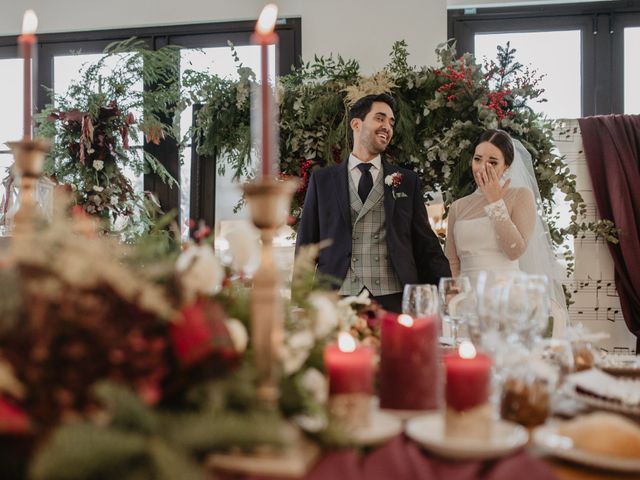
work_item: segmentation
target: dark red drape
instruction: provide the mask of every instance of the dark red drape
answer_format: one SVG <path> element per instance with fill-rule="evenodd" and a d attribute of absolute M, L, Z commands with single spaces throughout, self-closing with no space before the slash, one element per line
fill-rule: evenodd
<path fill-rule="evenodd" d="M 579 120 L 586 159 L 590 173 L 597 206 L 602 218 L 612 220 L 621 231 L 619 235 L 619 245 L 608 243 L 615 267 L 615 279 L 625 321 L 629 329 L 637 338 L 636 353 L 640 355 L 640 115 L 610 115 L 583 118 Z"/>

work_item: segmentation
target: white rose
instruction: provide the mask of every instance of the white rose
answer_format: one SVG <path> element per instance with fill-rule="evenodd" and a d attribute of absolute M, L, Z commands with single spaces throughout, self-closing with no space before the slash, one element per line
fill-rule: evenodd
<path fill-rule="evenodd" d="M 101 171 L 104 167 L 104 162 L 100 160 L 94 160 L 92 164 L 94 169 L 98 171 Z"/>
<path fill-rule="evenodd" d="M 248 333 L 244 325 L 238 319 L 232 318 L 225 321 L 225 325 L 228 331 L 235 350 L 240 353 L 243 353 L 246 349 L 248 342 Z"/>
<path fill-rule="evenodd" d="M 334 300 L 327 295 L 319 293 L 312 293 L 308 299 L 314 310 L 314 331 L 317 338 L 322 338 L 327 336 L 337 328 L 338 324 L 338 314 Z"/>
<path fill-rule="evenodd" d="M 212 248 L 209 246 L 191 246 L 180 255 L 176 263 L 176 269 L 179 274 L 182 285 L 186 296 L 188 300 L 192 299 L 198 294 L 205 294 L 209 295 L 217 293 L 220 289 L 224 276 L 224 271 Z"/>
<path fill-rule="evenodd" d="M 318 403 L 322 404 L 326 403 L 328 396 L 328 384 L 324 375 L 318 370 L 314 368 L 310 368 L 305 371 L 301 378 L 301 386 L 311 393 L 313 397 Z"/>
<path fill-rule="evenodd" d="M 114 195 L 113 194 L 110 198 L 110 201 L 111 205 L 117 205 L 118 203 L 118 197 Z"/>
<path fill-rule="evenodd" d="M 283 369 L 286 375 L 292 374 L 298 371 L 307 359 L 314 344 L 314 339 L 312 334 L 307 331 L 301 331 L 291 335 L 282 346 L 281 356 L 283 365 Z"/>
<path fill-rule="evenodd" d="M 105 189 L 103 187 L 96 185 L 95 185 L 92 187 L 93 191 L 100 192 L 101 192 Z"/>
<path fill-rule="evenodd" d="M 337 304 L 342 305 L 350 306 L 355 304 L 360 305 L 371 305 L 371 300 L 369 297 L 369 293 L 367 290 L 363 290 L 358 296 L 349 296 L 339 300 Z"/>
<path fill-rule="evenodd" d="M 231 265 L 234 270 L 240 272 L 244 272 L 252 265 L 257 266 L 259 259 L 260 251 L 259 242 L 259 238 L 257 230 L 247 223 L 242 222 L 229 231 L 225 236 L 229 244 L 229 249 L 231 253 L 232 261 Z"/>

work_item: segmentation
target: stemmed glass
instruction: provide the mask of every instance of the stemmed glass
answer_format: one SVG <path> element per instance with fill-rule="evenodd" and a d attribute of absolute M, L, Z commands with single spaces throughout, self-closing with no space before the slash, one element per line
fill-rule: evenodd
<path fill-rule="evenodd" d="M 503 329 L 507 336 L 508 343 L 523 343 L 528 334 L 531 329 L 530 319 L 534 306 L 529 295 L 529 285 L 526 275 L 516 275 L 511 280 L 508 285 L 503 288 L 500 304 L 501 310 L 501 315 L 504 320 Z"/>
<path fill-rule="evenodd" d="M 438 313 L 438 291 L 436 285 L 424 284 L 408 284 L 404 287 L 402 303 L 402 312 L 414 316 L 432 315 Z"/>
<path fill-rule="evenodd" d="M 439 289 L 441 309 L 443 319 L 450 324 L 453 347 L 458 345 L 459 328 L 462 321 L 467 315 L 471 314 L 475 307 L 474 297 L 469 278 L 465 276 L 453 277 L 442 277 L 439 284 Z"/>
<path fill-rule="evenodd" d="M 551 303 L 551 296 L 548 277 L 545 275 L 527 275 L 528 283 L 529 297 L 534 307 L 531 312 L 530 321 L 532 327 L 530 340 L 532 344 L 538 341 L 547 331 L 550 325 Z"/>

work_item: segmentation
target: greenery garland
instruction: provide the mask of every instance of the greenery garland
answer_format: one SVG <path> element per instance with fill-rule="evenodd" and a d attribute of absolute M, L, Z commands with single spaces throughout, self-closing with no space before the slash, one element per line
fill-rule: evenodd
<path fill-rule="evenodd" d="M 609 219 L 585 223 L 586 206 L 576 187 L 575 177 L 555 148 L 553 140 L 554 122 L 531 109 L 532 102 L 543 102 L 539 75 L 515 60 L 515 49 L 499 46 L 497 59 L 482 65 L 469 53 L 457 57 L 453 43 L 440 45 L 436 50 L 439 67 L 417 67 L 409 65 L 406 42 L 394 43 L 390 63 L 381 71 L 370 77 L 361 76 L 357 61 L 330 57 L 317 57 L 280 79 L 277 86 L 280 103 L 280 169 L 284 176 L 298 176 L 303 180 L 292 205 L 292 222 L 295 226 L 300 217 L 310 173 L 313 169 L 340 162 L 351 149 L 348 133 L 347 116 L 349 105 L 359 97 L 369 93 L 389 92 L 397 102 L 397 121 L 393 141 L 387 153 L 397 163 L 414 170 L 419 174 L 428 199 L 431 192 L 442 191 L 446 205 L 471 192 L 474 187 L 470 166 L 472 144 L 484 129 L 502 128 L 520 140 L 532 156 L 546 215 L 554 242 L 559 246 L 565 236 L 590 231 L 611 242 L 617 242 L 617 230 Z M 225 163 L 238 175 L 250 173 L 249 91 L 256 77 L 239 63 L 240 80 L 234 81 L 200 75 L 192 100 L 203 104 L 197 127 L 203 139 L 199 147 L 201 153 L 228 159 Z M 570 204 L 572 215 L 570 225 L 560 228 L 553 212 L 553 193 L 559 189 Z"/>

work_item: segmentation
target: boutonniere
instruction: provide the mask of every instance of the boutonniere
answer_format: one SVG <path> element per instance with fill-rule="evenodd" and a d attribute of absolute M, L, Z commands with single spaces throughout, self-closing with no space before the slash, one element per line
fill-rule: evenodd
<path fill-rule="evenodd" d="M 399 192 L 398 189 L 401 186 L 403 178 L 403 174 L 399 172 L 394 172 L 394 173 L 386 176 L 384 181 L 386 185 L 392 187 L 392 194 L 394 199 L 402 198 L 403 197 L 407 197 L 407 194 L 403 192 Z"/>

